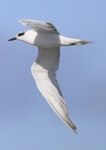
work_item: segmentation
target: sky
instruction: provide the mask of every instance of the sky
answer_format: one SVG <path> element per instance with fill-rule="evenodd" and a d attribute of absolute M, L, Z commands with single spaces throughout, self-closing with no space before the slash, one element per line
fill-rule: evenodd
<path fill-rule="evenodd" d="M 106 40 L 106 0 L 73 0 L 51 1 L 47 0 L 43 1 L 39 0 L 32 0 L 28 1 L 22 0 L 15 1 L 11 0 L 10 1 L 2 0 L 0 6 L 0 19 L 1 17 L 0 26 L 0 150 L 33 150 L 37 149 L 42 150 L 71 150 L 105 150 L 106 148 Z M 17 21 L 21 19 L 33 19 L 37 20 L 48 21 L 54 24 L 62 35 L 64 35 L 68 37 L 77 38 L 93 41 L 94 43 L 82 46 L 61 47 L 60 67 L 57 73 L 57 78 L 69 110 L 70 116 L 77 128 L 78 134 L 76 134 L 65 125 L 55 114 L 49 106 L 38 90 L 31 74 L 30 68 L 36 57 L 38 52 L 37 47 L 32 46 L 20 41 L 8 42 L 8 40 L 19 32 L 29 29 L 21 24 Z"/>

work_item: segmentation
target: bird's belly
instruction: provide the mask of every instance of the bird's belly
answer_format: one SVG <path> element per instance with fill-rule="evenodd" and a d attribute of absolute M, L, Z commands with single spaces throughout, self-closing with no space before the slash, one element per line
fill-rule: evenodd
<path fill-rule="evenodd" d="M 60 46 L 60 42 L 59 35 L 58 34 L 54 34 L 53 32 L 53 34 L 49 33 L 45 33 L 44 35 L 44 31 L 43 33 L 38 34 L 35 39 L 34 44 L 34 45 L 44 48 L 55 47 L 59 47 Z"/>

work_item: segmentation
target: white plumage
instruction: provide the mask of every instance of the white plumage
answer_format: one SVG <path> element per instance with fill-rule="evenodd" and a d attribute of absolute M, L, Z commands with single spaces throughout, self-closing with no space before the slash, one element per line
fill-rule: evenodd
<path fill-rule="evenodd" d="M 87 41 L 78 39 L 63 37 L 65 36 L 60 35 L 55 26 L 50 23 L 42 22 L 43 21 L 27 20 L 21 20 L 20 22 L 24 25 L 31 27 L 33 29 L 22 32 L 17 35 L 9 40 L 10 41 L 15 40 L 17 39 L 28 43 L 33 45 L 38 46 L 38 50 L 39 50 L 37 59 L 36 60 L 33 64 L 31 68 L 31 71 L 34 79 L 39 90 L 43 96 L 44 96 L 48 103 L 57 115 L 71 128 L 76 132 L 76 127 L 72 122 L 69 117 L 68 110 L 61 91 L 57 81 L 56 78 L 56 72 L 58 68 L 59 64 L 60 52 L 60 46 L 75 45 L 85 44 L 90 43 Z"/>

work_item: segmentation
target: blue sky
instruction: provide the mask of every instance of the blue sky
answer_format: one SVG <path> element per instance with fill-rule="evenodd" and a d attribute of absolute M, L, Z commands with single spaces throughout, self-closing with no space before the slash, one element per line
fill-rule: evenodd
<path fill-rule="evenodd" d="M 15 1 L 11 0 L 9 1 L 3 0 L 0 5 L 0 16 L 1 20 L 0 25 L 0 76 L 0 147 L 1 150 L 33 150 L 37 149 L 41 150 L 48 149 L 55 150 L 53 149 L 70 150 L 70 149 L 77 150 L 101 150 L 106 150 L 106 41 L 105 33 L 106 23 L 106 0 L 79 0 L 81 1 L 76 0 L 50 1 L 46 0 L 42 2 L 41 0 L 37 1 L 38 0 L 22 1 L 21 0 Z M 39 92 L 35 84 L 30 71 L 30 68 L 37 55 L 37 47 L 35 47 L 19 41 L 9 42 L 7 40 L 19 32 L 28 29 L 16 21 L 21 19 L 33 19 L 52 22 L 63 35 L 70 37 L 94 41 L 94 43 L 82 46 L 73 47 L 61 47 L 61 59 L 60 66 L 57 77 L 67 103 L 71 118 L 79 130 L 77 135 L 64 124 L 54 113 Z"/>

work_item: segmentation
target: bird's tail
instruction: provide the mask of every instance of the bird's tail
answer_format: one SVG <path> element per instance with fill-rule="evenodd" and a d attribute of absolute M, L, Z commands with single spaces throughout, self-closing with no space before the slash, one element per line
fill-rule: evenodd
<path fill-rule="evenodd" d="M 69 38 L 62 36 L 60 36 L 60 42 L 62 46 L 66 46 L 75 45 L 85 45 L 83 44 L 94 43 L 92 41 L 82 40 L 81 39 Z"/>
<path fill-rule="evenodd" d="M 76 39 L 72 39 L 72 40 L 69 45 L 82 45 L 90 43 L 93 43 L 90 41 L 82 40 Z"/>

